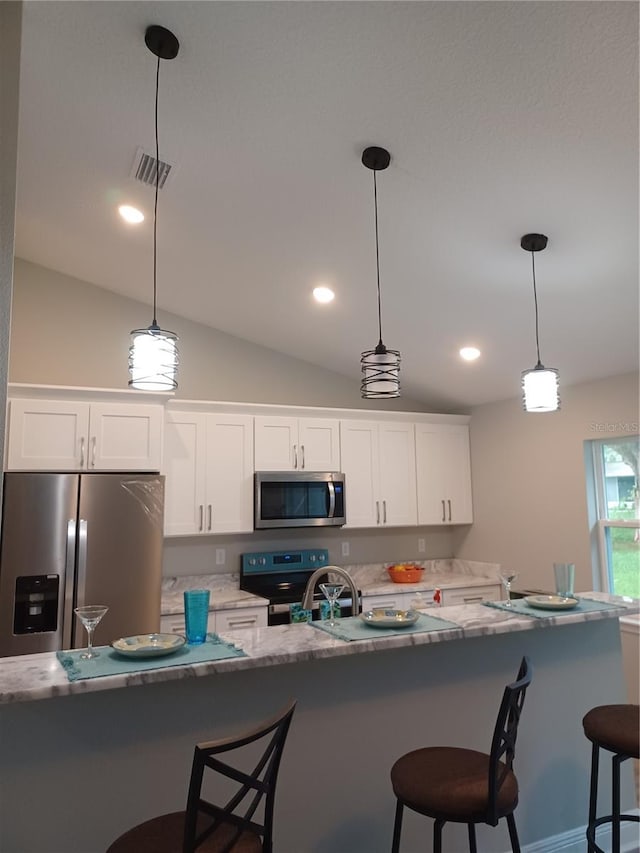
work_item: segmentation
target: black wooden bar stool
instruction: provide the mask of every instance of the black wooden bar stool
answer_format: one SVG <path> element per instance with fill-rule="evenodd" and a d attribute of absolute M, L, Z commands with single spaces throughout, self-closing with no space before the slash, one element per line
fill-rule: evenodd
<path fill-rule="evenodd" d="M 622 821 L 640 821 L 640 815 L 620 815 L 620 765 L 629 758 L 640 759 L 640 706 L 631 704 L 601 705 L 590 710 L 583 719 L 584 734 L 592 743 L 592 754 L 589 811 L 589 816 L 587 829 L 588 853 L 604 853 L 603 848 L 596 843 L 596 829 L 604 824 L 612 824 L 612 842 L 611 853 L 620 853 L 620 830 Z M 613 753 L 612 762 L 612 814 L 596 818 L 597 808 L 599 753 L 601 748 Z"/>
<path fill-rule="evenodd" d="M 403 811 L 405 806 L 435 820 L 433 849 L 434 853 L 442 853 L 442 827 L 447 822 L 467 823 L 470 853 L 476 853 L 475 824 L 484 823 L 495 827 L 501 818 L 506 817 L 513 853 L 521 853 L 513 814 L 518 802 L 518 783 L 512 768 L 519 720 L 527 688 L 531 682 L 532 670 L 528 658 L 523 657 L 516 680 L 505 687 L 494 731 L 490 753 L 454 747 L 433 747 L 418 749 L 404 755 L 396 761 L 391 770 L 391 781 L 397 801 L 392 847 L 392 853 L 399 853 Z"/>

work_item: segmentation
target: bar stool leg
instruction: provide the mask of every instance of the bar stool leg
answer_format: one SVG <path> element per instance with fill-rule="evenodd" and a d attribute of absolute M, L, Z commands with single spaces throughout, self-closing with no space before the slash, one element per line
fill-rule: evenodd
<path fill-rule="evenodd" d="M 520 849 L 519 840 L 516 827 L 514 814 L 512 813 L 507 816 L 507 822 L 509 833 L 512 849 L 512 853 L 521 853 Z"/>
<path fill-rule="evenodd" d="M 435 821 L 434 828 L 434 836 L 433 853 L 442 853 L 442 828 L 445 822 L 445 821 L 439 819 Z"/>
<path fill-rule="evenodd" d="M 402 827 L 403 809 L 403 803 L 399 800 L 397 800 L 392 845 L 392 853 L 399 853 L 401 831 Z"/>
<path fill-rule="evenodd" d="M 612 758 L 612 853 L 620 853 L 620 777 L 621 773 L 620 768 L 622 761 L 625 757 L 617 754 Z"/>
<path fill-rule="evenodd" d="M 599 747 L 596 743 L 592 743 L 592 750 L 589 810 L 587 831 L 588 847 L 587 853 L 592 853 L 596 850 L 595 845 L 589 838 L 590 831 L 593 830 L 595 841 L 595 827 L 597 804 L 597 793 L 599 765 Z"/>
<path fill-rule="evenodd" d="M 470 853 L 477 853 L 477 848 L 475 831 L 475 827 L 473 823 L 468 823 L 468 829 L 469 847 Z"/>

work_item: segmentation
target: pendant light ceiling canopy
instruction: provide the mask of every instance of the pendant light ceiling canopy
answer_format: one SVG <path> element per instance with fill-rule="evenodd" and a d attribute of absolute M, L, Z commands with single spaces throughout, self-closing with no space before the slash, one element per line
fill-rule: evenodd
<path fill-rule="evenodd" d="M 542 234 L 531 233 L 523 236 L 520 244 L 522 249 L 531 253 L 535 314 L 535 324 L 537 359 L 537 363 L 534 368 L 522 372 L 522 382 L 523 406 L 526 412 L 544 413 L 557 411 L 560 407 L 559 390 L 559 374 L 556 368 L 545 368 L 540 358 L 538 319 L 538 307 L 535 270 L 535 254 L 545 249 L 549 238 Z"/>
<path fill-rule="evenodd" d="M 179 42 L 173 33 L 161 26 L 154 25 L 147 28 L 145 35 L 145 45 L 157 58 L 155 98 L 155 144 L 156 152 L 155 175 L 155 190 L 153 236 L 153 317 L 151 325 L 145 329 L 139 329 L 131 331 L 131 342 L 129 352 L 129 386 L 134 389 L 152 391 L 172 391 L 178 386 L 176 377 L 178 364 L 177 337 L 173 332 L 160 329 L 156 319 L 157 275 L 157 218 L 159 179 L 158 103 L 160 59 L 169 60 L 176 58 L 179 51 Z"/>
<path fill-rule="evenodd" d="M 401 360 L 399 351 L 387 349 L 382 340 L 379 252 L 377 189 L 376 172 L 384 170 L 389 166 L 391 158 L 389 152 L 382 148 L 373 146 L 365 149 L 362 155 L 362 162 L 365 167 L 373 171 L 374 197 L 376 261 L 379 340 L 376 348 L 361 353 L 361 369 L 363 376 L 361 386 L 361 397 L 367 399 L 396 398 L 400 396 L 400 388 L 399 373 Z"/>

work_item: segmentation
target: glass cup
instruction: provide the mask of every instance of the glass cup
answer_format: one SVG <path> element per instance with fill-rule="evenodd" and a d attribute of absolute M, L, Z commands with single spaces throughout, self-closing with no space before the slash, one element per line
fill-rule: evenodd
<path fill-rule="evenodd" d="M 189 590 L 184 592 L 185 622 L 185 630 L 187 643 L 191 645 L 196 645 L 203 644 L 206 640 L 207 633 L 210 592 L 209 590 L 200 589 L 198 590 Z"/>
<path fill-rule="evenodd" d="M 557 595 L 565 598 L 574 596 L 575 565 L 571 563 L 554 563 L 555 589 Z"/>

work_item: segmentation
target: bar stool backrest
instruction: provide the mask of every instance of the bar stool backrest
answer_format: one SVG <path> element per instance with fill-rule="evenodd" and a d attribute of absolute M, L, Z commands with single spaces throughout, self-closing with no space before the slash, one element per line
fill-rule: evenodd
<path fill-rule="evenodd" d="M 523 656 L 516 680 L 505 687 L 503 696 L 495 726 L 490 754 L 489 771 L 489 790 L 487 823 L 493 826 L 497 825 L 499 818 L 497 812 L 497 795 L 513 764 L 519 721 L 527 689 L 532 679 L 532 667 L 528 658 Z"/>
<path fill-rule="evenodd" d="M 296 702 L 292 700 L 280 713 L 243 735 L 197 744 L 195 748 L 185 816 L 184 853 L 194 853 L 221 823 L 234 825 L 237 829 L 221 853 L 231 850 L 243 831 L 249 830 L 261 836 L 264 853 L 272 853 L 273 817 L 276 783 L 281 758 Z M 222 807 L 201 797 L 205 768 L 235 782 L 238 789 Z M 246 772 L 226 761 L 220 760 L 216 756 L 243 748 L 263 739 L 267 742 L 265 748 L 250 772 Z M 214 821 L 197 835 L 197 818 L 204 813 Z M 262 822 L 258 821 L 256 812 L 261 805 Z"/>

